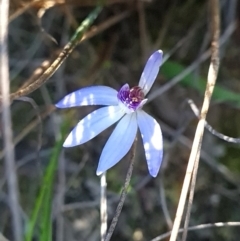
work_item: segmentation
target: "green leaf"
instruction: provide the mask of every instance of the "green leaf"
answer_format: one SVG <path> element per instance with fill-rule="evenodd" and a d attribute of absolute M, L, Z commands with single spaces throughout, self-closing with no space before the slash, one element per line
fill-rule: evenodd
<path fill-rule="evenodd" d="M 236 107 L 240 107 L 240 95 L 229 90 L 223 87 L 218 84 L 216 84 L 213 94 L 213 98 L 215 101 L 224 102 L 228 102 L 235 105 Z M 186 77 L 182 79 L 180 83 L 184 85 L 184 86 L 188 86 L 197 90 L 203 95 L 206 87 L 207 80 L 203 78 L 196 78 L 193 73 L 186 75 Z M 166 61 L 161 68 L 161 72 L 166 78 L 170 80 L 172 78 L 176 76 L 184 70 L 185 68 L 184 66 L 177 63 L 173 61 Z"/>

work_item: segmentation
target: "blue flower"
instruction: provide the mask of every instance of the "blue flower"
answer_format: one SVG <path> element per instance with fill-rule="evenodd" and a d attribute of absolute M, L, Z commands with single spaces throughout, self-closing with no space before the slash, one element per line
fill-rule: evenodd
<path fill-rule="evenodd" d="M 59 108 L 66 108 L 79 106 L 96 105 L 103 105 L 107 106 L 94 111 L 81 120 L 68 136 L 63 145 L 65 147 L 71 147 L 85 143 L 93 138 L 110 126 L 119 121 L 119 122 L 105 145 L 101 154 L 97 170 L 97 175 L 101 174 L 116 164 L 124 157 L 131 147 L 136 136 L 138 127 L 140 130 L 144 146 L 149 173 L 155 178 L 158 173 L 161 165 L 163 154 L 163 143 L 161 130 L 159 125 L 155 119 L 142 110 L 143 105 L 147 102 L 146 95 L 151 88 L 155 80 L 162 62 L 162 51 L 158 50 L 151 55 L 146 64 L 140 79 L 138 86 L 131 88 L 126 84 L 118 91 L 106 86 L 96 86 L 86 87 L 69 94 L 55 105 Z"/>

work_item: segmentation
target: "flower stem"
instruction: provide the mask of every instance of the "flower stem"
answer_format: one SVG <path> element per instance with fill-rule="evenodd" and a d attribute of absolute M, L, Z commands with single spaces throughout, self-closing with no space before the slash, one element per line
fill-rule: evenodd
<path fill-rule="evenodd" d="M 106 236 L 107 230 L 107 204 L 106 191 L 107 187 L 106 176 L 106 172 L 104 172 L 101 176 L 100 182 L 101 186 L 101 190 L 100 205 L 101 224 L 101 228 L 100 233 L 101 231 L 101 241 L 105 241 L 104 240 Z"/>
<path fill-rule="evenodd" d="M 130 151 L 131 153 L 130 163 L 126 177 L 125 182 L 123 187 L 118 205 L 116 209 L 115 214 L 112 220 L 111 224 L 109 228 L 106 236 L 105 241 L 110 241 L 112 235 L 114 231 L 116 226 L 122 209 L 127 193 L 127 189 L 128 189 L 132 174 L 134 162 L 135 156 L 135 152 L 136 148 L 137 138 L 136 138 Z"/>

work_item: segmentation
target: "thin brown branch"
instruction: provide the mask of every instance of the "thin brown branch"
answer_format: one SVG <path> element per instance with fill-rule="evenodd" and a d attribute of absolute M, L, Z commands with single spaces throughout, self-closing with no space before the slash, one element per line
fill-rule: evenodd
<path fill-rule="evenodd" d="M 42 66 L 38 68 L 38 71 L 35 71 L 32 77 L 26 82 L 30 83 L 27 85 L 25 84 L 15 92 L 11 94 L 11 100 L 27 95 L 34 91 L 44 84 L 57 70 L 61 65 L 63 62 L 70 54 L 73 50 L 79 43 L 84 41 L 94 36 L 100 32 L 106 29 L 122 20 L 130 15 L 131 11 L 126 11 L 124 12 L 119 14 L 109 19 L 103 23 L 96 27 L 93 27 L 90 31 L 86 33 L 79 39 L 75 39 L 74 41 L 70 41 L 64 48 L 59 55 L 51 64 L 50 66 L 48 62 L 45 64 L 48 66 L 46 69 Z"/>
<path fill-rule="evenodd" d="M 14 10 L 12 14 L 9 17 L 9 22 L 11 22 L 22 14 L 30 9 L 44 9 L 46 10 L 52 7 L 58 6 L 61 5 L 67 5 L 71 6 L 72 5 L 81 7 L 85 7 L 88 6 L 88 7 L 92 6 L 92 7 L 96 6 L 99 2 L 99 0 L 80 0 L 82 1 L 76 0 L 38 0 L 27 3 L 26 3 L 23 5 L 19 0 L 19 3 L 21 3 L 16 10 Z M 135 1 L 136 0 L 105 0 L 104 3 L 105 6 L 122 3 L 120 4 L 128 4 Z"/>
<path fill-rule="evenodd" d="M 23 88 L 21 88 L 15 92 L 11 94 L 11 100 L 27 95 L 34 91 L 44 84 L 57 70 L 68 56 L 70 55 L 74 48 L 78 45 L 84 34 L 99 14 L 102 8 L 99 6 L 93 10 L 81 24 L 77 29 L 74 35 L 71 39 L 65 46 L 61 52 L 58 56 L 53 62 L 43 73 L 43 74 L 32 83 L 27 86 Z"/>

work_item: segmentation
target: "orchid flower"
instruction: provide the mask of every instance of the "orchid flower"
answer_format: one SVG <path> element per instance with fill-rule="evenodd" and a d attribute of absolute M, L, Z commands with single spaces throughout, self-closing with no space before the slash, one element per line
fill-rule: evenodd
<path fill-rule="evenodd" d="M 101 174 L 109 169 L 121 160 L 127 153 L 130 149 L 136 136 L 138 127 L 139 127 L 144 146 L 148 169 L 151 176 L 156 177 L 159 171 L 161 165 L 163 154 L 163 143 L 161 130 L 159 125 L 155 119 L 142 110 L 143 105 L 148 101 L 145 97 L 151 88 L 157 76 L 162 60 L 163 51 L 159 50 L 151 55 L 146 64 L 140 79 L 138 86 L 130 88 L 128 84 L 123 85 L 118 92 L 114 89 L 106 86 L 97 86 L 85 87 L 67 95 L 55 105 L 59 108 L 66 108 L 79 106 L 96 105 L 103 105 L 107 106 L 96 110 L 89 114 L 78 123 L 68 136 L 63 145 L 65 147 L 71 147 L 82 144 L 90 140 L 109 127 L 118 121 L 119 122 L 103 148 L 100 158 L 97 170 L 97 175 Z"/>

